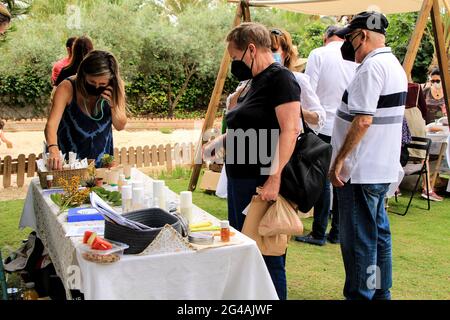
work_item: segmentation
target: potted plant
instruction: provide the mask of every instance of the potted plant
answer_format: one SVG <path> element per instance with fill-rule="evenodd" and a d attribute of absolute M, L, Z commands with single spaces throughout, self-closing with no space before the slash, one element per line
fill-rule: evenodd
<path fill-rule="evenodd" d="M 112 168 L 115 164 L 114 160 L 114 156 L 108 154 L 104 154 L 102 157 L 101 161 L 103 169 L 104 168 Z"/>

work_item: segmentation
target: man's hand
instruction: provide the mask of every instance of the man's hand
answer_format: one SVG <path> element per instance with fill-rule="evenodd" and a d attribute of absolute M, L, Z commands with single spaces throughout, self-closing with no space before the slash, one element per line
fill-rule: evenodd
<path fill-rule="evenodd" d="M 343 161 L 339 160 L 336 159 L 330 170 L 329 175 L 330 180 L 333 186 L 338 188 L 344 186 L 344 184 L 340 177 L 340 175 L 343 165 Z"/>

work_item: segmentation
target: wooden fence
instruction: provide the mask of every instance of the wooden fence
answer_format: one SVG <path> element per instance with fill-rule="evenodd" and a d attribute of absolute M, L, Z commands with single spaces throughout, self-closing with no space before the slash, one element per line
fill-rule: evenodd
<path fill-rule="evenodd" d="M 115 148 L 114 153 L 116 164 L 131 164 L 138 168 L 149 167 L 166 167 L 167 171 L 171 172 L 174 166 L 185 166 L 193 163 L 195 149 L 192 143 L 187 144 L 183 143 L 172 146 L 169 144 L 165 145 L 151 146 L 122 148 L 121 149 Z M 11 156 L 7 156 L 0 160 L 0 173 L 3 177 L 3 187 L 6 188 L 13 186 L 13 175 L 17 175 L 16 182 L 17 187 L 22 187 L 25 183 L 25 177 L 34 177 L 37 171 L 36 160 L 41 158 L 43 154 L 31 154 L 27 156 L 22 154 L 13 160 Z"/>

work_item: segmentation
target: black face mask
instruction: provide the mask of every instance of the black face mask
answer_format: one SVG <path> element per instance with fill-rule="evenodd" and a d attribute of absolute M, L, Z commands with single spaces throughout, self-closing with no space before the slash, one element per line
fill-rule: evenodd
<path fill-rule="evenodd" d="M 244 81 L 253 78 L 252 72 L 253 60 L 252 58 L 252 62 L 251 67 L 248 67 L 243 61 L 243 59 L 247 51 L 248 47 L 245 51 L 241 59 L 242 60 L 233 60 L 232 62 L 231 69 L 231 73 L 240 81 Z"/>
<path fill-rule="evenodd" d="M 95 88 L 97 87 L 86 82 L 85 84 L 85 88 L 87 93 L 92 96 L 100 96 L 106 89 L 106 87 L 101 87 Z"/>
<path fill-rule="evenodd" d="M 359 45 L 358 48 L 354 49 L 352 43 L 352 41 L 360 34 L 358 34 L 350 41 L 346 40 L 341 47 L 341 52 L 343 59 L 348 61 L 355 62 L 356 58 L 355 56 L 356 52 L 361 46 L 362 44 Z"/>

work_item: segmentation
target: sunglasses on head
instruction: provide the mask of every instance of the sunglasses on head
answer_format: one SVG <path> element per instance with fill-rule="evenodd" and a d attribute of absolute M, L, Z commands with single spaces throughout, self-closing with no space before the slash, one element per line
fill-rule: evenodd
<path fill-rule="evenodd" d="M 430 80 L 431 83 L 439 83 L 442 81 L 440 80 Z"/>
<path fill-rule="evenodd" d="M 283 34 L 281 30 L 277 29 L 272 29 L 271 32 L 271 34 L 274 34 L 278 36 L 282 36 Z"/>

